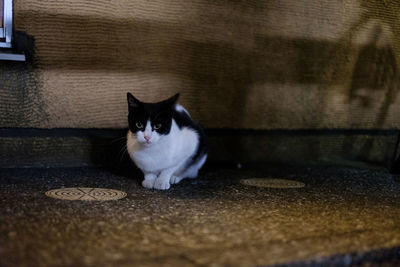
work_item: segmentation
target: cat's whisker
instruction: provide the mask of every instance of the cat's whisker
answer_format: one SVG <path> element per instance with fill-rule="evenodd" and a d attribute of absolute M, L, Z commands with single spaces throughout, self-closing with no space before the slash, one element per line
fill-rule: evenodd
<path fill-rule="evenodd" d="M 122 136 L 124 137 L 117 138 L 111 141 L 111 145 L 112 144 L 119 141 L 124 140 L 126 140 L 126 136 Z"/>
<path fill-rule="evenodd" d="M 125 143 L 124 145 L 119 151 L 118 155 L 120 155 L 122 152 L 122 154 L 126 152 L 127 148 L 127 146 Z"/>
<path fill-rule="evenodd" d="M 121 163 L 125 154 L 127 151 L 127 145 L 125 144 L 120 150 L 118 154 L 119 159 L 119 163 Z"/>

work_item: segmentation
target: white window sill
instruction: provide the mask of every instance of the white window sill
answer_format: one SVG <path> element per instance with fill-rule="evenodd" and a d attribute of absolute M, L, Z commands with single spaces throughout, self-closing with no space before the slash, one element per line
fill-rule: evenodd
<path fill-rule="evenodd" d="M 16 54 L 4 52 L 0 52 L 0 60 L 18 61 L 25 61 L 26 59 L 25 55 L 23 54 Z"/>

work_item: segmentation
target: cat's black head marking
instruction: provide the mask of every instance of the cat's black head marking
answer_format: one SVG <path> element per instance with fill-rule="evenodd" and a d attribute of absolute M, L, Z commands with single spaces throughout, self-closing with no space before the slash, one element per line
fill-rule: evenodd
<path fill-rule="evenodd" d="M 154 130 L 159 134 L 163 135 L 167 135 L 170 131 L 172 122 L 172 115 L 177 101 L 179 97 L 179 93 L 163 101 L 155 103 L 146 103 L 142 102 L 136 98 L 130 93 L 128 91 L 127 96 L 129 111 L 128 119 L 129 125 L 129 129 L 134 133 L 140 131 L 144 131 L 147 123 L 150 119 L 152 130 Z"/>

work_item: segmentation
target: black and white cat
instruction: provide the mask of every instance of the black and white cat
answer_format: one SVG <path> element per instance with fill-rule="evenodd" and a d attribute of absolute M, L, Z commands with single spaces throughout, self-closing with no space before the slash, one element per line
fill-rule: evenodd
<path fill-rule="evenodd" d="M 176 103 L 180 94 L 177 94 L 169 99 L 156 103 L 145 103 L 138 100 L 132 94 L 127 93 L 129 112 L 128 118 L 129 126 L 127 137 L 127 150 L 131 158 L 135 163 L 144 173 L 144 180 L 141 184 L 146 188 L 153 188 L 163 190 L 169 189 L 171 184 L 175 184 L 179 182 L 184 178 L 193 178 L 197 177 L 199 169 L 203 166 L 207 157 L 207 150 L 204 131 L 201 127 L 192 120 L 188 112 L 180 105 Z"/>

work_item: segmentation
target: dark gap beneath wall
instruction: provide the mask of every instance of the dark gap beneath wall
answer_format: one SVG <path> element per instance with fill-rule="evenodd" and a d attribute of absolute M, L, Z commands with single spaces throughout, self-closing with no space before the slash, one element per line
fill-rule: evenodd
<path fill-rule="evenodd" d="M 390 168 L 390 172 L 394 174 L 400 174 L 400 134 L 399 132 L 397 139 L 394 152 L 392 157 L 393 161 Z"/>
<path fill-rule="evenodd" d="M 395 163 L 398 156 L 396 149 L 398 145 L 399 130 L 391 129 L 386 130 L 376 129 L 304 129 L 286 130 L 282 129 L 268 130 L 233 129 L 222 128 L 224 129 L 206 129 L 210 151 L 207 167 L 211 168 L 216 165 L 234 167 L 257 162 L 276 163 L 294 165 L 314 164 L 343 165 L 350 161 L 366 162 L 396 170 Z M 0 167 L 64 167 L 97 166 L 119 169 L 130 169 L 134 167 L 125 150 L 126 135 L 127 129 L 82 129 L 62 128 L 48 129 L 26 128 L 0 128 Z M 346 145 L 349 140 L 353 141 L 351 146 Z M 368 151 L 364 148 L 368 143 Z"/>

